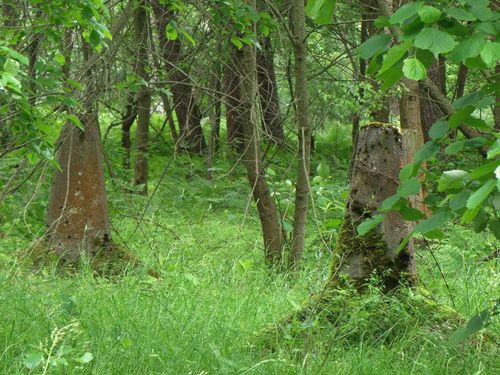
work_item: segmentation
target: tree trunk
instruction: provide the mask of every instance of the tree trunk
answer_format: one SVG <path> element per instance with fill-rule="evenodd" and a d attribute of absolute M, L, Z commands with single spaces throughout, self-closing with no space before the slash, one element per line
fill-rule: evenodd
<path fill-rule="evenodd" d="M 367 32 L 367 37 L 369 38 L 378 32 L 375 26 L 374 21 L 377 17 L 381 15 L 377 5 L 377 0 L 362 0 L 363 11 L 366 24 Z M 376 104 L 376 108 L 370 112 L 370 116 L 375 122 L 379 122 L 385 124 L 389 122 L 390 111 L 389 98 L 387 95 L 385 95 L 378 99 L 378 103 L 371 103 Z M 378 92 L 379 90 L 379 84 L 373 80 L 371 80 L 373 91 Z"/>
<path fill-rule="evenodd" d="M 419 87 L 421 102 L 420 110 L 424 140 L 429 142 L 430 138 L 428 134 L 433 124 L 439 119 L 445 115 L 432 97 L 428 89 L 422 84 Z M 428 77 L 434 82 L 436 82 L 437 86 L 442 94 L 445 95 L 446 91 L 445 86 L 446 83 L 444 79 L 443 72 L 444 70 L 442 66 L 443 62 L 435 59 L 427 71 Z"/>
<path fill-rule="evenodd" d="M 305 13 L 303 0 L 294 0 L 292 7 L 291 19 L 295 60 L 295 87 L 296 109 L 296 117 L 298 132 L 298 170 L 295 199 L 295 207 L 293 227 L 293 237 L 290 261 L 291 267 L 297 267 L 304 249 L 309 191 L 309 178 L 311 143 L 311 130 L 309 122 L 308 111 L 307 61 L 306 60 L 307 49 L 305 37 Z"/>
<path fill-rule="evenodd" d="M 498 88 L 496 91 L 496 98 L 493 110 L 494 120 L 494 127 L 495 131 L 500 132 L 500 96 Z M 496 64 L 496 84 L 498 85 L 500 82 L 500 64 Z"/>
<path fill-rule="evenodd" d="M 264 176 L 264 171 L 260 154 L 260 144 L 256 110 L 257 83 L 256 78 L 256 62 L 254 48 L 253 46 L 245 46 L 243 49 L 243 59 L 237 64 L 241 82 L 240 87 L 243 126 L 243 130 L 245 146 L 242 158 L 246 168 L 248 178 L 254 199 L 256 203 L 263 233 L 266 260 L 271 265 L 279 265 L 282 260 L 282 246 L 281 233 L 277 210 Z"/>
<path fill-rule="evenodd" d="M 262 47 L 257 52 L 257 76 L 259 87 L 259 93 L 263 119 L 264 130 L 267 137 L 278 144 L 284 142 L 284 134 L 281 116 L 280 109 L 274 62 L 273 51 L 270 37 L 264 37 L 261 42 Z"/>
<path fill-rule="evenodd" d="M 57 159 L 61 169 L 55 171 L 52 182 L 47 217 L 47 238 L 53 250 L 60 255 L 62 259 L 74 262 L 78 260 L 82 251 L 92 257 L 101 249 L 107 249 L 111 241 L 111 232 L 106 195 L 103 165 L 102 143 L 100 137 L 97 102 L 95 94 L 100 92 L 97 86 L 98 78 L 93 76 L 92 66 L 97 60 L 97 54 L 90 55 L 89 46 L 83 42 L 82 48 L 85 59 L 85 90 L 82 102 L 83 113 L 78 116 L 82 125 L 83 131 L 67 121 L 58 140 L 58 148 Z M 121 32 L 132 3 L 128 2 L 126 8 L 111 29 L 114 39 Z M 64 74 L 70 74 L 68 65 Z"/>
<path fill-rule="evenodd" d="M 201 125 L 201 114 L 195 98 L 191 82 L 189 77 L 185 70 L 179 66 L 181 59 L 181 43 L 179 39 L 173 40 L 168 39 L 166 33 L 166 29 L 169 23 L 175 19 L 175 13 L 170 8 L 168 4 L 164 4 L 157 0 L 152 0 L 151 3 L 155 15 L 160 45 L 160 52 L 163 57 L 165 68 L 168 73 L 169 79 L 172 83 L 171 88 L 174 103 L 174 107 L 179 125 L 180 131 L 179 141 L 177 145 L 179 149 L 186 149 L 191 152 L 203 154 L 207 146 Z"/>
<path fill-rule="evenodd" d="M 129 94 L 128 96 L 125 113 L 122 117 L 122 146 L 124 150 L 124 154 L 122 164 L 125 169 L 130 169 L 131 153 L 131 142 L 130 131 L 131 127 L 137 116 L 137 104 L 134 100 L 133 95 Z"/>
<path fill-rule="evenodd" d="M 135 71 L 137 76 L 140 77 L 142 82 L 138 88 L 136 101 L 137 103 L 137 120 L 136 143 L 135 171 L 134 184 L 142 186 L 142 194 L 147 195 L 148 169 L 148 143 L 151 99 L 151 92 L 147 85 L 149 79 L 149 75 L 146 70 L 148 63 L 148 39 L 149 31 L 147 15 L 144 2 L 141 2 L 135 10 L 134 15 L 135 39 L 137 51 L 137 57 Z"/>
<path fill-rule="evenodd" d="M 224 67 L 224 83 L 225 99 L 226 115 L 227 141 L 230 146 L 241 152 L 243 151 L 244 141 L 243 125 L 244 121 L 243 116 L 243 109 L 241 101 L 241 91 L 240 93 L 241 79 L 238 70 L 238 66 L 243 56 L 242 51 L 232 48 L 230 59 L 229 63 Z"/>
<path fill-rule="evenodd" d="M 92 256 L 111 241 L 111 233 L 105 189 L 104 173 L 102 165 L 102 146 L 99 134 L 99 125 L 96 111 L 90 111 L 79 118 L 85 130 L 79 129 L 70 122 L 65 125 L 60 137 L 58 154 L 57 159 L 62 171 L 56 170 L 53 179 L 51 189 L 51 197 L 49 202 L 47 222 L 49 240 L 55 251 L 65 259 L 74 262 L 78 259 L 82 251 Z"/>
<path fill-rule="evenodd" d="M 338 273 L 347 275 L 360 288 L 375 271 L 382 278 L 385 288 L 390 289 L 397 287 L 402 279 L 412 282 L 416 277 L 414 249 L 411 241 L 397 255 L 396 252 L 403 238 L 411 232 L 410 224 L 405 223 L 398 212 L 392 212 L 372 231 L 362 236 L 357 235 L 357 226 L 365 220 L 374 217 L 377 213 L 377 209 L 384 200 L 396 193 L 400 168 L 402 164 L 402 137 L 398 128 L 390 126 L 381 126 L 377 123 L 361 128 L 351 182 L 345 217 L 337 238 L 337 245 L 333 255 L 332 268 L 332 283 L 337 285 L 340 279 Z"/>

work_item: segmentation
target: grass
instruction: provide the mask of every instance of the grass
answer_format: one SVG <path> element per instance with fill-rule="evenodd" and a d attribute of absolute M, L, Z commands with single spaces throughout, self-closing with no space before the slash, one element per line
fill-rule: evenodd
<path fill-rule="evenodd" d="M 227 175 L 235 157 L 223 151 L 218 157 L 214 182 L 204 180 L 204 160 L 182 156 L 170 163 L 169 149 L 159 148 L 151 161 L 151 193 L 159 185 L 152 199 L 124 193 L 126 175 L 117 171 L 114 183 L 109 183 L 109 198 L 115 242 L 138 255 L 142 261 L 160 272 L 161 279 L 152 278 L 139 269 L 119 277 L 105 278 L 94 275 L 87 266 L 75 275 L 61 276 L 54 269 L 46 268 L 35 273 L 15 260 L 14 251 L 27 246 L 43 226 L 43 208 L 47 198 L 47 186 L 43 184 L 28 217 L 34 236 L 28 232 L 22 218 L 12 212 L 14 204 L 24 204 L 34 187 L 27 186 L 6 204 L 11 206 L 0 229 L 4 234 L 0 244 L 0 374 L 29 373 L 28 367 L 37 363 L 39 352 L 45 357 L 31 373 L 43 374 L 49 352 L 52 363 L 46 367 L 47 373 L 140 374 L 495 374 L 499 372 L 497 322 L 460 346 L 448 346 L 446 341 L 454 326 L 436 315 L 436 310 L 423 304 L 418 293 L 409 292 L 398 296 L 383 296 L 374 285 L 364 297 L 347 290 L 336 296 L 335 302 L 340 308 L 336 321 L 322 322 L 313 315 L 301 322 L 275 326 L 305 303 L 310 295 L 321 290 L 328 275 L 330 258 L 318 235 L 316 224 L 312 221 L 307 241 L 307 252 L 302 270 L 297 275 L 273 274 L 266 269 L 263 259 L 260 229 L 252 204 L 248 210 L 248 187 L 241 165 Z M 455 306 L 457 312 L 468 318 L 484 308 L 499 294 L 498 264 L 477 261 L 491 249 L 491 238 L 451 226 L 446 239 L 420 248 L 418 261 L 422 285 L 437 302 Z M 316 206 L 319 225 L 327 241 L 333 245 L 337 228 L 324 222 L 340 217 L 346 190 L 343 177 L 316 182 Z M 281 175 L 290 163 L 289 156 L 279 155 L 272 167 L 277 176 L 272 182 L 284 210 L 290 197 Z M 110 139 L 110 164 L 119 166 L 116 140 Z M 329 160 L 328 155 L 319 154 L 316 160 Z"/>

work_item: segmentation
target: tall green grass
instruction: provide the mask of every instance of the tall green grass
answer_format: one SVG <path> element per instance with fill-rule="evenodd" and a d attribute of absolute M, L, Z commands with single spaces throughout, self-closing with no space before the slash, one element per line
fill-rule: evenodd
<path fill-rule="evenodd" d="M 53 364 L 47 366 L 46 373 L 61 374 L 84 373 L 93 374 L 499 374 L 497 323 L 460 346 L 448 346 L 446 340 L 455 327 L 424 302 L 417 291 L 398 296 L 383 296 L 374 285 L 363 297 L 349 290 L 335 296 L 338 318 L 329 322 L 320 321 L 312 314 L 305 321 L 276 325 L 305 305 L 310 295 L 322 290 L 328 275 L 330 254 L 319 239 L 317 228 L 326 229 L 311 220 L 303 269 L 294 275 L 269 272 L 264 263 L 259 224 L 248 196 L 248 188 L 242 166 L 237 166 L 230 172 L 236 157 L 224 149 L 218 156 L 214 182 L 204 180 L 204 159 L 181 156 L 172 162 L 168 152 L 158 145 L 158 156 L 152 158 L 150 192 L 157 189 L 151 199 L 127 193 L 127 176 L 116 168 L 115 179 L 109 179 L 109 198 L 115 242 L 138 255 L 144 264 L 162 274 L 160 279 L 149 277 L 143 269 L 132 270 L 120 277 L 104 278 L 94 275 L 88 267 L 73 275 L 60 275 L 55 269 L 47 268 L 35 272 L 15 259 L 14 250 L 28 246 L 33 238 L 24 228 L 23 220 L 3 222 L 2 229 L 7 235 L 0 240 L 0 374 L 30 373 L 29 366 L 36 363 L 40 352 L 45 358 L 31 373 L 43 373 L 49 352 Z M 450 226 L 446 240 L 421 247 L 418 256 L 421 284 L 436 302 L 454 306 L 457 312 L 467 317 L 486 307 L 499 293 L 498 265 L 494 261 L 478 262 L 494 245 L 489 237 Z M 335 207 L 342 206 L 346 188 L 344 178 L 328 182 L 330 195 L 321 196 Z M 273 164 L 277 182 L 292 161 L 289 155 L 279 153 Z M 115 139 L 108 144 L 111 165 L 119 166 L 119 156 Z M 340 215 L 335 209 L 324 211 L 318 206 L 319 221 Z M 44 227 L 42 210 L 31 218 L 33 229 Z M 43 185 L 35 203 L 42 206 L 47 198 L 47 186 Z M 28 188 L 16 198 L 21 205 L 29 194 Z M 335 240 L 335 229 L 330 228 L 328 241 L 331 246 Z M 329 160 L 327 153 L 316 156 L 317 160 Z M 328 148 L 320 144 L 318 151 Z"/>

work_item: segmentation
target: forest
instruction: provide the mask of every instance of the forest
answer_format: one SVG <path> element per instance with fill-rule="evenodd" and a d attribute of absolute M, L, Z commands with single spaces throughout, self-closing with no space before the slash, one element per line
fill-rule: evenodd
<path fill-rule="evenodd" d="M 489 0 L 1 0 L 0 9 L 0 374 L 488 374 L 500 374 L 500 42 L 500 1 Z"/>

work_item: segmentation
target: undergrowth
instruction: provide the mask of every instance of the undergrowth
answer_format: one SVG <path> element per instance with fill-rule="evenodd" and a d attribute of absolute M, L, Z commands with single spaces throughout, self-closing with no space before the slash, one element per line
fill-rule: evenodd
<path fill-rule="evenodd" d="M 395 295 L 385 295 L 378 290 L 376 279 L 363 296 L 349 289 L 335 291 L 330 306 L 283 325 L 283 319 L 304 308 L 310 297 L 323 289 L 330 271 L 330 252 L 334 245 L 346 196 L 345 165 L 334 165 L 339 160 L 347 160 L 347 154 L 333 160 L 319 140 L 314 169 L 326 162 L 331 171 L 313 181 L 315 210 L 311 217 L 303 268 L 296 274 L 271 273 L 265 266 L 259 225 L 241 164 L 234 166 L 237 156 L 224 148 L 217 154 L 213 181 L 206 181 L 206 164 L 203 158 L 179 156 L 172 160 L 170 146 L 157 145 L 151 160 L 150 197 L 129 194 L 129 175 L 112 171 L 120 162 L 118 139 L 111 137 L 106 145 L 111 169 L 108 186 L 114 241 L 140 259 L 147 267 L 132 269 L 117 277 L 102 277 L 84 265 L 77 274 L 61 275 L 55 267 L 43 267 L 34 272 L 15 256 L 17 250 L 26 248 L 43 233 L 44 208 L 48 198 L 47 179 L 41 180 L 37 195 L 32 195 L 38 182 L 34 177 L 3 203 L 0 248 L 0 374 L 29 373 L 160 374 L 495 374 L 499 372 L 497 322 L 461 345 L 449 346 L 446 340 L 459 322 L 455 315 L 469 317 L 486 307 L 496 296 L 499 284 L 498 265 L 495 260 L 482 260 L 495 245 L 488 236 L 450 226 L 446 239 L 421 245 L 418 253 L 419 287 L 425 291 L 407 290 Z M 270 183 L 285 219 L 292 214 L 289 204 L 293 192 L 283 175 L 293 179 L 290 156 L 278 150 L 270 166 L 275 175 L 270 177 Z M 7 176 L 15 160 L 2 166 L 2 176 Z M 158 271 L 159 279 L 147 275 L 148 266 Z M 449 314 L 436 305 L 451 306 Z M 23 215 L 23 208 L 29 202 L 29 208 Z"/>

